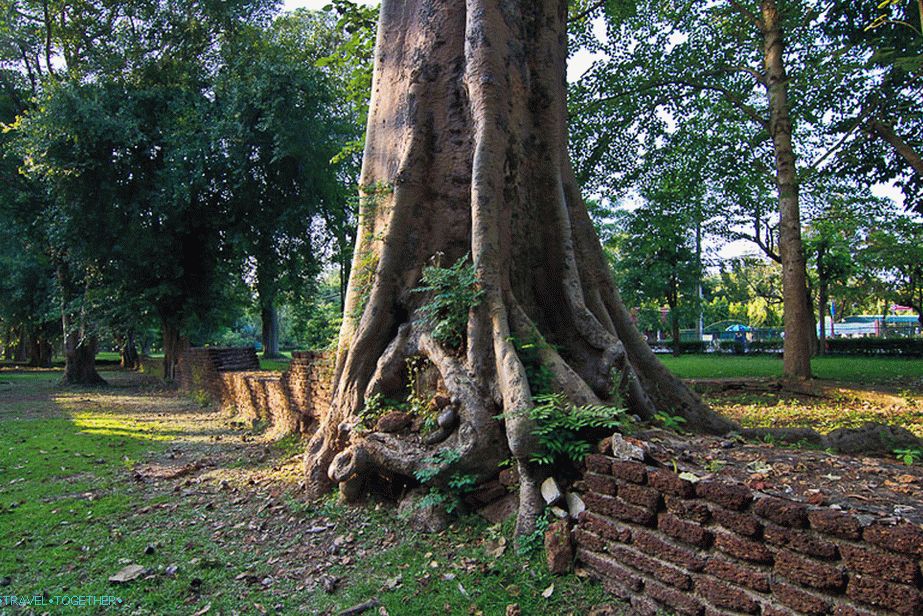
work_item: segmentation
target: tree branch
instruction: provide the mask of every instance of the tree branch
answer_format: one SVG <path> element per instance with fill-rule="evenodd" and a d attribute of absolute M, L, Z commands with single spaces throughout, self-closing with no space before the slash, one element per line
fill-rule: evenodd
<path fill-rule="evenodd" d="M 763 27 L 762 21 L 752 12 L 742 5 L 736 0 L 729 0 L 729 4 L 733 7 L 759 30 L 762 31 Z"/>
<path fill-rule="evenodd" d="M 891 126 L 881 121 L 877 118 L 873 118 L 869 124 L 870 128 L 883 140 L 892 146 L 897 153 L 906 160 L 918 176 L 923 177 L 923 159 L 899 136 L 895 132 Z"/>

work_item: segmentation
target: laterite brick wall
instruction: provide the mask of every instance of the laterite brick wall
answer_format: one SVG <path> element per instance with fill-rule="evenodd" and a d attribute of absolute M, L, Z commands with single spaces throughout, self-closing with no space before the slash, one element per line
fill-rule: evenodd
<path fill-rule="evenodd" d="M 739 484 L 707 479 L 693 484 L 669 470 L 595 454 L 588 457 L 584 499 L 588 509 L 581 514 L 575 531 L 578 558 L 608 591 L 630 603 L 637 614 L 671 613 L 696 616 L 741 614 L 770 616 L 821 615 L 850 616 L 923 615 L 923 529 L 905 520 L 886 519 L 767 496 Z"/>
<path fill-rule="evenodd" d="M 259 362 L 254 348 L 190 348 L 180 355 L 177 371 L 177 381 L 181 389 L 190 392 L 203 391 L 224 409 L 232 411 L 238 419 L 249 421 L 264 421 L 270 424 L 274 436 L 303 431 L 311 419 L 320 417 L 327 409 L 331 389 L 332 361 L 325 353 L 307 352 L 295 352 L 289 369 L 283 373 L 259 370 Z"/>

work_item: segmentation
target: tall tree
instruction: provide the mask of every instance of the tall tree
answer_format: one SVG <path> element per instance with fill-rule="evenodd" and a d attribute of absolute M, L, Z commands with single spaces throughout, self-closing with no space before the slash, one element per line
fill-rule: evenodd
<path fill-rule="evenodd" d="M 363 165 L 359 231 L 337 356 L 332 406 L 309 444 L 306 458 L 308 491 L 321 495 L 334 482 L 345 482 L 344 493 L 354 494 L 356 486 L 380 473 L 408 477 L 421 468 L 432 468 L 436 449 L 454 450 L 456 462 L 436 473 L 467 472 L 489 477 L 500 460 L 511 453 L 520 472 L 519 532 L 530 530 L 544 505 L 538 490 L 542 474 L 530 457 L 537 450 L 531 415 L 533 388 L 514 339 L 537 341 L 539 360 L 552 376 L 553 385 L 576 403 L 598 403 L 610 395 L 613 369 L 629 405 L 643 417 L 668 407 L 698 429 L 722 433 L 733 425 L 715 414 L 662 366 L 635 327 L 611 280 L 607 264 L 582 198 L 567 153 L 565 65 L 567 57 L 567 2 L 560 0 L 487 1 L 435 4 L 422 0 L 385 0 L 381 7 L 369 123 Z M 460 424 L 439 446 L 358 428 L 360 414 L 371 396 L 401 397 L 406 359 L 420 356 L 427 358 L 457 410 Z M 414 292 L 428 263 L 455 264 L 454 273 L 464 273 L 467 254 L 477 293 L 461 295 L 463 312 L 442 323 L 437 340 L 430 294 Z"/>
<path fill-rule="evenodd" d="M 728 231 L 751 239 L 772 258 L 782 261 L 786 315 L 785 373 L 792 378 L 810 377 L 812 316 L 807 292 L 799 197 L 802 187 L 820 175 L 849 141 L 859 139 L 855 121 L 849 131 L 841 131 L 843 119 L 851 117 L 868 87 L 862 52 L 851 48 L 831 56 L 832 39 L 823 32 L 830 4 L 811 0 L 692 1 L 678 6 L 656 2 L 626 0 L 599 3 L 581 2 L 586 18 L 575 23 L 590 48 L 604 54 L 575 89 L 575 113 L 592 110 L 591 121 L 613 114 L 615 118 L 595 129 L 583 125 L 577 134 L 591 138 L 580 168 L 587 174 L 595 173 L 594 154 L 607 148 L 597 148 L 607 140 L 621 144 L 613 161 L 600 167 L 610 181 L 632 181 L 633 157 L 643 160 L 659 140 L 672 138 L 673 125 L 691 121 L 702 130 L 702 142 L 714 155 L 709 166 L 713 189 L 722 191 L 735 216 Z M 605 9 L 608 26 L 608 40 L 596 41 L 587 34 L 589 20 Z M 774 192 L 774 207 L 767 208 L 768 191 Z"/>

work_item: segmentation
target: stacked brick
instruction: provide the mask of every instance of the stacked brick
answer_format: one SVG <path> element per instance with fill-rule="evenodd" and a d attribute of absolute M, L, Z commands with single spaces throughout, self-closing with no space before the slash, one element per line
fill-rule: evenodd
<path fill-rule="evenodd" d="M 305 352 L 294 352 L 290 369 L 282 373 L 259 370 L 259 361 L 253 348 L 192 348 L 185 351 L 178 361 L 177 380 L 181 389 L 191 392 L 204 392 L 224 409 L 234 413 L 240 420 L 266 422 L 271 426 L 271 436 L 281 436 L 292 433 L 304 432 L 313 419 L 320 417 L 327 410 L 331 391 L 332 361 L 325 353 Z"/>
<path fill-rule="evenodd" d="M 581 514 L 575 532 L 578 558 L 609 592 L 630 603 L 635 613 L 652 615 L 665 612 L 691 616 L 713 616 L 737 614 L 776 616 L 836 616 L 923 615 L 923 529 L 907 520 L 873 520 L 872 516 L 858 516 L 830 507 L 816 507 L 755 492 L 743 485 L 716 480 L 688 482 L 672 471 L 595 454 L 588 457 L 584 499 L 588 510 Z"/>

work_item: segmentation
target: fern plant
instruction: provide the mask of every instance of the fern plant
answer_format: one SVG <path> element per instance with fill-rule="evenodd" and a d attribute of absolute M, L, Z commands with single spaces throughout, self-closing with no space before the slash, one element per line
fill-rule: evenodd
<path fill-rule="evenodd" d="M 464 334 L 467 324 L 469 311 L 480 303 L 483 292 L 479 287 L 474 265 L 468 262 L 468 254 L 446 269 L 436 265 L 423 268 L 421 285 L 414 289 L 414 292 L 432 293 L 430 300 L 421 307 L 421 313 L 432 327 L 433 338 L 448 347 L 456 349 L 460 348 L 464 340 Z"/>
<path fill-rule="evenodd" d="M 585 431 L 592 429 L 615 429 L 623 427 L 627 422 L 625 409 L 602 405 L 573 406 L 561 393 L 535 396 L 535 405 L 529 412 L 529 416 L 536 423 L 533 433 L 538 439 L 540 450 L 532 454 L 531 458 L 534 462 L 545 465 L 553 464 L 562 459 L 567 459 L 579 465 L 592 450 L 592 445 L 584 436 Z"/>

